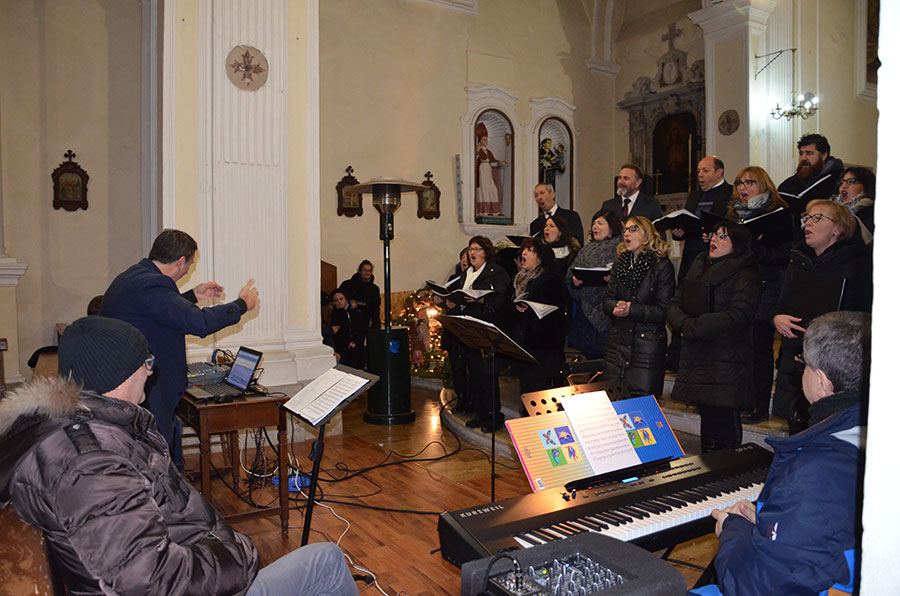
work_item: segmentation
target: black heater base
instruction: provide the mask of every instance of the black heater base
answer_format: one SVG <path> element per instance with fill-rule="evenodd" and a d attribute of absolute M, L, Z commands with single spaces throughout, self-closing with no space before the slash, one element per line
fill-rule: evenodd
<path fill-rule="evenodd" d="M 364 415 L 364 421 L 371 424 L 388 425 L 412 423 L 415 419 L 415 413 L 411 408 L 410 370 L 409 355 L 409 336 L 407 327 L 395 327 L 391 329 L 389 350 L 385 351 L 385 329 L 370 329 L 367 337 L 368 371 L 380 376 L 380 380 L 368 390 L 367 403 L 367 410 Z M 390 365 L 390 386 L 387 385 L 386 372 Z"/>

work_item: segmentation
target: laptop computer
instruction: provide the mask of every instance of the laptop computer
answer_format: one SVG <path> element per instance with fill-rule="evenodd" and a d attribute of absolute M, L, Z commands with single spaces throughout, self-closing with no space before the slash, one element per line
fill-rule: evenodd
<path fill-rule="evenodd" d="M 241 346 L 236 355 L 230 371 L 223 382 L 206 385 L 201 387 L 195 386 L 189 387 L 186 392 L 198 399 L 205 399 L 229 397 L 235 397 L 243 395 L 257 395 L 261 393 L 250 388 L 250 384 L 253 379 L 262 357 L 262 352 Z"/>

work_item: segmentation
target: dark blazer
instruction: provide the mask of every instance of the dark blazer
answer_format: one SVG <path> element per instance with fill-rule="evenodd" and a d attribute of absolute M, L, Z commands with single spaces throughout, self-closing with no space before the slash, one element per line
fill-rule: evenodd
<path fill-rule="evenodd" d="M 633 205 L 630 205 L 629 216 L 642 216 L 652 221 L 662 217 L 662 210 L 659 202 L 643 192 L 639 192 L 638 196 Z M 606 201 L 602 204 L 601 209 L 607 209 L 611 211 L 621 218 L 622 216 L 622 197 L 616 196 Z"/>
<path fill-rule="evenodd" d="M 712 201 L 712 208 L 704 209 L 712 213 L 724 217 L 728 211 L 729 203 L 733 193 L 733 186 L 724 180 L 721 185 L 708 191 L 703 191 L 699 189 L 695 190 L 688 197 L 684 209 L 696 214 L 697 207 L 701 200 L 705 202 Z"/>
<path fill-rule="evenodd" d="M 577 212 L 559 207 L 555 215 L 562 217 L 567 223 L 571 235 L 578 240 L 580 245 L 584 247 L 584 233 L 581 218 Z M 530 223 L 530 233 L 532 236 L 542 231 L 545 224 L 546 218 L 543 213 L 541 213 Z"/>
<path fill-rule="evenodd" d="M 471 289 L 480 290 L 495 290 L 490 294 L 484 296 L 484 303 L 470 302 L 459 304 L 448 314 L 463 314 L 497 324 L 502 323 L 501 319 L 507 305 L 511 283 L 507 272 L 495 262 L 487 262 L 485 268 L 474 282 Z M 465 281 L 465 276 L 462 276 L 447 287 L 451 291 L 463 288 Z M 466 270 L 467 274 L 472 271 L 471 267 Z"/>
<path fill-rule="evenodd" d="M 148 381 L 150 389 L 146 405 L 154 415 L 160 431 L 171 445 L 173 441 L 173 424 L 176 407 L 187 382 L 185 335 L 189 334 L 204 337 L 238 322 L 246 309 L 246 303 L 240 298 L 226 304 L 202 308 L 196 306 L 197 299 L 192 289 L 181 295 L 174 280 L 164 274 L 148 259 L 143 259 L 116 277 L 104 295 L 100 314 L 125 321 L 136 327 L 146 338 L 151 352 L 156 358 L 154 375 Z"/>

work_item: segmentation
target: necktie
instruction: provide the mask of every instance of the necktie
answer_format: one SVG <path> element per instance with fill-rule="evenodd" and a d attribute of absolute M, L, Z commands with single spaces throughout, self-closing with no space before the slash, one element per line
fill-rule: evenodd
<path fill-rule="evenodd" d="M 629 198 L 624 198 L 623 201 L 623 219 L 628 217 L 629 209 L 629 204 L 632 200 Z"/>

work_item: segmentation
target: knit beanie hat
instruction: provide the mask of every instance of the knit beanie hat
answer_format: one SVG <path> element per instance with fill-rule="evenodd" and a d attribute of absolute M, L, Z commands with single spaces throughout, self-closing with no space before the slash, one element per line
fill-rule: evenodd
<path fill-rule="evenodd" d="M 124 321 L 95 315 L 80 318 L 66 328 L 59 345 L 58 364 L 60 376 L 71 379 L 83 385 L 84 389 L 102 395 L 117 387 L 134 373 L 150 355 L 146 339 L 135 327 Z"/>

